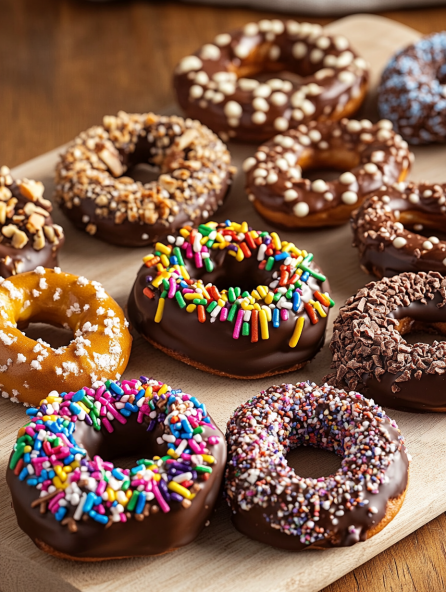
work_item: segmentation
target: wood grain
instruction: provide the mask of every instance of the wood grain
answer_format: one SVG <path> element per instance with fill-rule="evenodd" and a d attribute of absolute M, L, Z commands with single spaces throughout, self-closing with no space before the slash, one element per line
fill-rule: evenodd
<path fill-rule="evenodd" d="M 171 73 L 175 64 L 181 57 L 218 33 L 251 20 L 274 14 L 243 10 L 188 6 L 172 3 L 153 4 L 142 2 L 111 4 L 105 6 L 66 0 L 55 2 L 51 0 L 3 0 L 0 4 L 0 162 L 13 166 L 66 142 L 82 129 L 99 121 L 104 113 L 112 113 L 121 108 L 132 111 L 159 110 L 172 103 Z M 330 586 L 323 592 L 414 590 L 422 591 L 446 589 L 445 544 L 446 519 L 444 514 Z M 424 33 L 446 28 L 446 10 L 437 8 L 391 13 L 386 15 Z M 41 555 L 24 538 L 19 547 L 31 561 L 41 561 Z M 24 590 L 24 583 L 18 566 L 12 589 Z M 107 277 L 106 271 L 97 272 L 91 262 L 87 267 L 91 278 Z M 35 573 L 43 572 L 38 580 L 44 583 L 47 572 L 39 565 Z M 6 426 L 2 417 L 2 432 L 12 434 L 11 425 Z M 139 257 L 134 254 L 127 258 L 128 263 L 134 266 Z M 90 589 L 105 589 L 98 580 Z M 59 589 L 65 589 L 65 583 L 61 580 L 56 582 Z M 219 513 L 218 522 L 228 517 L 225 513 Z M 18 425 L 18 413 L 14 412 L 14 425 Z M 12 556 L 19 552 L 12 547 L 9 552 Z M 22 554 L 18 554 L 16 566 L 20 565 Z M 356 266 L 355 254 L 348 259 Z M 444 180 L 439 170 L 437 180 Z M 10 442 L 1 445 L 9 450 Z M 52 569 L 51 578 L 57 577 Z M 329 21 L 316 20 L 324 24 Z"/>

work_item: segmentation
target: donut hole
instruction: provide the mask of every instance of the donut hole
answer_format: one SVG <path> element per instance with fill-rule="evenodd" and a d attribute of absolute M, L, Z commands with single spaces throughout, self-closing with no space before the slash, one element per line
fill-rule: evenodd
<path fill-rule="evenodd" d="M 342 461 L 342 457 L 335 453 L 321 448 L 305 447 L 300 446 L 289 451 L 286 457 L 289 466 L 294 470 L 296 474 L 304 478 L 317 478 L 329 476 L 337 472 L 341 467 Z"/>
<path fill-rule="evenodd" d="M 25 336 L 36 341 L 40 339 L 49 344 L 53 349 L 57 349 L 69 345 L 74 338 L 73 331 L 69 328 L 62 327 L 40 322 L 33 323 L 30 323 L 26 328 L 21 329 Z"/>
<path fill-rule="evenodd" d="M 145 162 L 140 162 L 130 166 L 127 170 L 125 176 L 143 184 L 147 184 L 156 181 L 160 175 L 160 171 L 159 167 L 153 165 Z"/>
<path fill-rule="evenodd" d="M 433 235 L 430 231 L 435 230 L 437 238 L 441 240 L 446 240 L 446 232 L 444 220 L 444 217 L 437 214 L 430 214 L 416 210 L 402 210 L 400 213 L 397 221 L 404 225 L 406 228 L 410 228 L 419 234 L 428 238 Z"/>
<path fill-rule="evenodd" d="M 408 343 L 413 345 L 419 343 L 426 343 L 431 344 L 435 341 L 446 341 L 446 322 L 435 322 L 429 323 L 417 320 L 410 317 L 405 317 L 400 319 L 396 328 L 401 335 L 404 336 L 404 340 Z"/>

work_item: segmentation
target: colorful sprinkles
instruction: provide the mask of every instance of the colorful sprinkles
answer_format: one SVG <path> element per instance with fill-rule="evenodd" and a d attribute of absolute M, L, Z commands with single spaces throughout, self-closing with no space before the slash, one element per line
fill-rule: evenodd
<path fill-rule="evenodd" d="M 200 323 L 217 321 L 234 323 L 233 339 L 250 338 L 251 342 L 268 339 L 271 329 L 278 328 L 283 321 L 287 321 L 291 312 L 298 314 L 305 310 L 313 325 L 328 314 L 326 310 L 335 304 L 328 294 L 312 289 L 308 283 L 310 277 L 322 283 L 327 278 L 312 267 L 313 254 L 297 248 L 293 242 L 282 241 L 277 233 L 252 230 L 245 221 L 240 224 L 227 220 L 224 224 L 210 221 L 195 228 L 188 226 L 181 228 L 177 237 L 168 235 L 166 243 L 156 243 L 154 252 L 142 258 L 148 269 L 156 268 L 156 274 L 148 275 L 144 294 L 151 300 L 159 293 L 155 322 L 162 322 L 166 299 L 175 300 L 179 308 L 185 308 L 188 313 L 195 313 Z M 271 282 L 267 285 L 259 285 L 250 292 L 244 291 L 239 287 L 219 290 L 215 285 L 191 278 L 187 267 L 194 266 L 197 270 L 203 268 L 210 273 L 214 268 L 212 253 L 224 249 L 239 262 L 254 257 L 260 270 L 271 271 Z M 289 343 L 289 347 L 296 347 L 303 329 L 305 317 L 299 316 Z"/>
<path fill-rule="evenodd" d="M 19 430 L 9 467 L 20 480 L 35 488 L 41 494 L 32 503 L 32 507 L 40 506 L 42 512 L 48 511 L 72 532 L 77 532 L 77 521 L 88 518 L 109 527 L 113 522 L 124 522 L 133 517 L 140 521 L 151 512 L 169 512 L 176 503 L 188 508 L 212 472 L 217 460 L 210 450 L 222 441 L 215 430 L 204 405 L 194 397 L 160 382 L 142 376 L 138 379 L 115 382 L 98 383 L 92 388 L 85 387 L 77 392 L 63 393 L 52 392 L 41 402 L 40 407 L 28 409 L 29 422 Z M 132 469 L 121 469 L 97 456 L 91 459 L 88 453 L 76 439 L 76 424 L 83 421 L 94 430 L 104 429 L 111 433 L 116 423 L 125 424 L 132 415 L 136 415 L 136 421 L 147 426 L 147 432 L 153 432 L 161 423 L 164 431 L 157 439 L 157 444 L 166 446 L 165 456 L 138 460 Z"/>
<path fill-rule="evenodd" d="M 294 385 L 286 384 L 270 387 L 241 406 L 233 413 L 227 427 L 228 459 L 225 488 L 228 502 L 234 512 L 249 511 L 256 505 L 264 509 L 263 519 L 273 528 L 297 538 L 296 545 L 303 547 L 338 534 L 342 543 L 348 537 L 353 537 L 350 543 L 366 539 L 366 530 L 384 516 L 388 499 L 402 494 L 407 484 L 407 467 L 409 461 L 402 437 L 396 424 L 374 402 L 353 391 L 349 393 L 327 385 L 319 387 L 309 381 Z M 334 475 L 318 478 L 302 478 L 287 464 L 286 453 L 299 446 L 319 447 L 336 453 L 343 458 L 341 467 Z M 404 483 L 391 483 L 384 494 L 379 490 L 383 484 L 389 484 L 390 474 L 400 475 Z M 404 463 L 406 470 L 387 471 L 391 463 Z M 356 508 L 366 508 L 367 512 L 352 512 Z"/>

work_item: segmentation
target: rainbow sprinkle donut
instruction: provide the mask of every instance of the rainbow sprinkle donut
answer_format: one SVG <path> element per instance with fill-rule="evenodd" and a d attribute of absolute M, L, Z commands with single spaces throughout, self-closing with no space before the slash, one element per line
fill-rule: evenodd
<path fill-rule="evenodd" d="M 145 257 L 129 298 L 128 311 L 131 325 L 151 343 L 169 355 L 195 367 L 216 374 L 238 378 L 256 378 L 298 369 L 315 356 L 324 343 L 328 311 L 334 304 L 327 291 L 328 282 L 313 261 L 313 254 L 297 247 L 294 243 L 281 240 L 277 233 L 253 230 L 246 222 L 239 224 L 228 220 L 224 223 L 210 222 L 194 228 L 185 225 L 177 235 L 168 235 L 166 240 L 155 245 L 155 251 Z"/>
<path fill-rule="evenodd" d="M 226 457 L 226 445 L 222 434 L 208 415 L 205 405 L 192 396 L 152 379 L 141 377 L 137 380 L 109 381 L 68 393 L 51 392 L 38 407 L 27 409 L 28 423 L 19 430 L 7 473 L 7 479 L 19 525 L 40 549 L 56 556 L 83 561 L 160 554 L 187 544 L 196 538 L 210 517 L 220 489 Z M 110 459 L 136 454 L 146 457 L 133 464 L 131 469 L 118 468 Z"/>
<path fill-rule="evenodd" d="M 310 547 L 321 548 L 336 546 L 349 546 L 369 538 L 386 526 L 398 512 L 403 502 L 408 482 L 409 456 L 397 425 L 374 402 L 353 391 L 349 393 L 326 385 L 319 387 L 309 381 L 294 385 L 286 384 L 271 387 L 239 407 L 232 416 L 227 426 L 228 458 L 225 488 L 227 500 L 233 512 L 233 522 L 240 531 L 250 537 L 273 546 L 295 551 Z M 319 447 L 334 452 L 343 458 L 341 468 L 331 476 L 318 478 L 302 478 L 287 464 L 286 453 L 299 446 Z"/>

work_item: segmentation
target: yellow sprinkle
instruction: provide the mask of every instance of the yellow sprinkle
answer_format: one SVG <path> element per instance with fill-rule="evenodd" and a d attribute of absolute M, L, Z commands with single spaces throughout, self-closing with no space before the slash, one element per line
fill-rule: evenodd
<path fill-rule="evenodd" d="M 171 456 L 176 459 L 177 458 L 180 456 L 174 451 L 176 450 L 170 449 L 167 452 L 167 454 Z"/>
<path fill-rule="evenodd" d="M 184 266 L 180 266 L 181 272 L 182 277 L 185 279 L 190 279 L 190 276 L 188 272 Z"/>
<path fill-rule="evenodd" d="M 57 475 L 62 482 L 65 482 L 67 478 L 67 475 L 60 465 L 56 465 L 54 468 L 54 470 Z"/>
<path fill-rule="evenodd" d="M 296 322 L 295 328 L 294 329 L 293 334 L 289 342 L 289 347 L 294 348 L 297 344 L 300 338 L 303 328 L 305 320 L 305 318 L 303 317 L 299 317 Z"/>
<path fill-rule="evenodd" d="M 72 470 L 73 469 L 75 469 L 79 467 L 80 466 L 80 462 L 76 460 L 71 463 Z"/>
<path fill-rule="evenodd" d="M 202 456 L 203 460 L 209 464 L 213 464 L 215 462 L 215 458 L 211 455 L 209 455 L 203 454 Z"/>
<path fill-rule="evenodd" d="M 189 490 L 178 483 L 174 481 L 170 481 L 168 484 L 168 489 L 177 493 L 181 495 L 187 499 L 193 499 L 193 495 Z"/>
<path fill-rule="evenodd" d="M 129 501 L 132 496 L 133 492 L 130 488 L 124 493 L 126 493 L 126 497 L 127 497 Z"/>
<path fill-rule="evenodd" d="M 304 258 L 307 257 L 308 253 L 304 248 L 301 252 L 301 253 Z"/>
<path fill-rule="evenodd" d="M 230 250 L 229 249 L 228 254 L 233 257 L 237 257 L 237 253 L 233 252 L 235 251 Z"/>
<path fill-rule="evenodd" d="M 276 232 L 272 232 L 271 235 L 270 235 L 273 242 L 274 248 L 277 250 L 281 250 L 282 245 L 279 237 Z"/>
<path fill-rule="evenodd" d="M 154 397 L 153 396 L 153 393 L 152 388 L 150 385 L 145 391 L 145 397 L 150 398 Z"/>
<path fill-rule="evenodd" d="M 68 481 L 62 482 L 60 478 L 56 475 L 53 479 L 53 483 L 56 488 L 64 490 L 65 489 L 69 486 L 70 482 Z"/>
<path fill-rule="evenodd" d="M 268 289 L 266 286 L 260 285 L 257 288 L 257 290 L 261 297 L 264 298 L 266 297 L 268 293 Z"/>
<path fill-rule="evenodd" d="M 169 267 L 170 263 L 168 257 L 165 255 L 163 254 L 160 256 L 161 262 L 165 268 Z"/>
<path fill-rule="evenodd" d="M 66 473 L 71 473 L 73 470 L 73 468 L 69 465 L 65 466 L 64 465 L 63 469 L 65 472 Z"/>
<path fill-rule="evenodd" d="M 182 227 L 179 232 L 182 237 L 187 238 L 190 234 L 190 232 L 183 228 Z"/>
<path fill-rule="evenodd" d="M 272 303 L 274 298 L 274 293 L 270 292 L 268 292 L 268 293 L 264 299 L 266 304 L 268 304 L 268 305 Z"/>
<path fill-rule="evenodd" d="M 113 502 L 116 500 L 115 492 L 111 487 L 107 487 L 106 490 L 106 492 L 108 496 L 108 501 Z"/>
<path fill-rule="evenodd" d="M 254 239 L 258 238 L 259 235 L 258 235 L 257 231 L 253 230 L 250 233 L 251 237 Z"/>
<path fill-rule="evenodd" d="M 189 293 L 183 294 L 184 299 L 187 300 L 192 300 L 196 298 L 202 299 L 202 295 L 200 293 L 194 292 L 196 293 Z"/>
<path fill-rule="evenodd" d="M 156 481 L 160 481 L 161 479 L 161 475 L 157 473 L 154 473 L 153 475 L 153 479 Z"/>
<path fill-rule="evenodd" d="M 261 309 L 261 306 L 257 303 L 256 302 L 253 306 L 254 309 L 258 311 L 262 310 Z"/>
<path fill-rule="evenodd" d="M 47 397 L 47 401 L 52 404 L 52 403 L 56 402 L 59 403 L 63 401 L 63 399 L 62 398 L 55 395 L 48 395 Z"/>
<path fill-rule="evenodd" d="M 157 309 L 154 321 L 157 323 L 161 322 L 163 315 L 164 307 L 165 303 L 165 299 L 164 298 L 160 298 L 159 300 Z"/>
<path fill-rule="evenodd" d="M 164 265 L 162 263 L 158 263 L 156 266 L 156 270 L 159 271 L 163 272 L 165 269 Z"/>
<path fill-rule="evenodd" d="M 246 300 L 248 299 L 243 299 L 241 303 L 241 308 L 244 310 L 252 310 L 254 307 Z"/>
<path fill-rule="evenodd" d="M 239 232 L 241 232 L 241 228 L 242 228 L 240 224 L 233 222 L 231 224 L 232 231 L 233 230 L 238 233 Z"/>
<path fill-rule="evenodd" d="M 249 228 L 248 225 L 248 224 L 246 221 L 242 223 L 241 228 L 241 232 L 243 233 L 247 233 Z"/>
<path fill-rule="evenodd" d="M 223 236 L 220 232 L 217 232 L 216 239 L 217 242 L 222 243 L 222 242 L 224 243 L 226 242 Z"/>
<path fill-rule="evenodd" d="M 257 290 L 253 290 L 251 293 L 251 296 L 255 299 L 257 300 L 261 298 L 261 297 L 258 291 Z"/>
<path fill-rule="evenodd" d="M 190 313 L 194 312 L 196 308 L 196 305 L 194 304 L 190 304 L 186 307 L 186 311 Z"/>
<path fill-rule="evenodd" d="M 223 308 L 225 304 L 225 300 L 223 298 L 219 298 L 217 302 L 218 306 L 221 306 L 219 307 Z"/>
<path fill-rule="evenodd" d="M 159 389 L 158 394 L 159 395 L 161 395 L 167 392 L 168 390 L 168 386 L 167 384 L 163 384 L 163 386 Z"/>
<path fill-rule="evenodd" d="M 320 302 L 318 301 L 309 300 L 310 304 L 314 307 L 322 318 L 325 318 L 327 315 L 325 311 L 323 309 Z"/>
<path fill-rule="evenodd" d="M 157 242 L 155 246 L 155 250 L 160 252 L 166 255 L 170 255 L 172 249 L 173 248 L 163 244 L 164 243 Z"/>
<path fill-rule="evenodd" d="M 24 453 L 30 453 L 32 451 L 32 447 L 28 445 L 24 447 Z"/>
<path fill-rule="evenodd" d="M 269 334 L 268 323 L 265 311 L 263 310 L 262 309 L 259 313 L 260 326 L 261 330 L 261 336 L 263 340 L 269 339 Z"/>
<path fill-rule="evenodd" d="M 241 261 L 244 259 L 244 254 L 240 247 L 238 247 L 238 250 L 236 254 L 236 260 L 240 262 Z"/>
<path fill-rule="evenodd" d="M 202 287 L 202 293 L 205 298 L 209 300 L 211 299 L 211 298 L 205 287 Z"/>
<path fill-rule="evenodd" d="M 268 322 L 271 322 L 272 318 L 272 314 L 271 309 L 267 306 L 262 306 L 262 311 L 263 309 L 266 315 L 266 319 L 267 317 Z"/>
<path fill-rule="evenodd" d="M 89 414 L 89 410 L 82 401 L 78 401 L 78 404 L 81 408 L 86 414 Z"/>
<path fill-rule="evenodd" d="M 209 239 L 209 237 L 208 236 L 204 236 L 200 241 L 201 244 L 203 245 L 207 244 L 206 243 Z"/>
<path fill-rule="evenodd" d="M 221 292 L 222 299 L 226 302 L 228 301 L 228 296 L 226 291 L 224 292 L 225 293 Z"/>
<path fill-rule="evenodd" d="M 163 273 L 159 275 L 152 281 L 153 286 L 155 287 L 159 287 L 159 286 L 165 278 L 166 276 L 167 275 Z"/>

